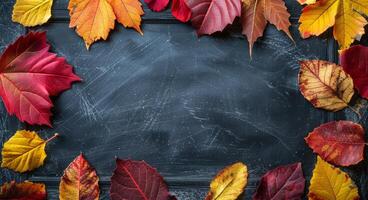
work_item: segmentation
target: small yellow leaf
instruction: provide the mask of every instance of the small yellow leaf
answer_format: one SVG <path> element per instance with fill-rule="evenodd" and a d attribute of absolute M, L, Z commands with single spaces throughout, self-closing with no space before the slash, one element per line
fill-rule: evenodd
<path fill-rule="evenodd" d="M 298 0 L 299 3 L 303 5 L 303 4 L 307 4 L 308 5 L 316 3 L 316 0 Z"/>
<path fill-rule="evenodd" d="M 139 32 L 140 34 L 144 34 L 143 33 L 140 27 L 141 21 L 141 17 L 144 13 L 143 8 L 142 10 L 141 4 L 139 0 L 110 0 L 110 3 L 113 8 L 114 12 L 119 23 L 120 23 L 125 27 L 129 27 L 133 28 Z"/>
<path fill-rule="evenodd" d="M 248 174 L 247 170 L 247 166 L 240 162 L 239 162 L 227 167 L 220 171 L 212 181 L 210 186 L 210 190 L 205 200 L 236 200 L 239 195 L 243 192 L 245 187 L 247 183 Z"/>
<path fill-rule="evenodd" d="M 301 62 L 299 76 L 299 84 L 300 90 L 304 97 L 309 101 L 317 108 L 322 108 L 331 111 L 337 111 L 347 107 L 354 93 L 354 88 L 352 79 L 348 74 L 343 71 L 342 67 L 335 64 L 327 61 L 317 60 L 307 60 Z"/>
<path fill-rule="evenodd" d="M 21 24 L 29 27 L 43 24 L 47 22 L 51 16 L 51 9 L 53 1 L 54 0 L 17 0 L 15 4 L 13 9 L 12 20 Z"/>
<path fill-rule="evenodd" d="M 316 165 L 313 171 L 313 175 L 311 181 L 309 189 L 309 195 L 308 193 L 309 200 L 358 200 L 359 198 L 358 189 L 354 183 L 346 173 L 324 161 L 318 156 Z"/>
<path fill-rule="evenodd" d="M 18 172 L 23 172 L 30 171 L 39 167 L 43 165 L 44 160 L 47 156 L 45 150 L 46 143 L 51 140 L 58 136 L 58 134 L 56 134 L 52 137 L 46 141 L 39 137 L 35 131 L 20 130 L 16 132 L 14 136 L 13 136 L 4 144 L 2 152 L 2 160 L 1 167 L 8 168 Z"/>

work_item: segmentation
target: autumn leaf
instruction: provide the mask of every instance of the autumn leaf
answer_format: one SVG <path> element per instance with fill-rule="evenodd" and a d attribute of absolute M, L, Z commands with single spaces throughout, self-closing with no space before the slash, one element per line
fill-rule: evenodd
<path fill-rule="evenodd" d="M 49 52 L 50 46 L 46 41 L 46 32 L 31 32 L 26 35 L 19 37 L 14 43 L 7 47 L 5 51 L 0 58 L 0 95 L 9 114 L 17 116 L 20 121 L 33 125 L 35 124 L 52 126 L 50 121 L 52 102 L 49 96 L 55 96 L 71 87 L 72 82 L 79 81 L 81 79 L 72 72 L 72 67 L 66 63 L 65 59 L 61 57 L 57 57 L 56 54 Z"/>
<path fill-rule="evenodd" d="M 242 32 L 247 38 L 249 43 L 250 55 L 252 55 L 252 49 L 255 42 L 258 38 L 262 36 L 268 22 L 274 25 L 279 30 L 281 30 L 286 33 L 291 40 L 293 40 L 291 35 L 289 31 L 290 24 L 289 19 L 290 15 L 287 10 L 284 0 L 250 0 L 247 2 L 243 1 L 241 20 L 243 30 Z"/>
<path fill-rule="evenodd" d="M 248 175 L 247 166 L 240 162 L 238 162 L 227 167 L 220 171 L 212 181 L 210 186 L 210 190 L 206 196 L 206 200 L 236 200 L 241 193 L 243 193 L 245 186 L 246 188 Z"/>
<path fill-rule="evenodd" d="M 142 32 L 140 28 L 141 18 L 140 16 L 144 14 L 139 0 L 70 0 L 68 6 L 70 17 L 70 21 L 69 28 L 76 28 L 77 33 L 84 39 L 87 49 L 89 49 L 90 45 L 94 42 L 101 39 L 106 40 L 109 34 L 110 30 L 114 28 L 115 19 L 125 27 L 131 27 L 135 29 L 142 34 Z"/>
<path fill-rule="evenodd" d="M 309 192 L 308 196 L 310 200 L 358 200 L 359 198 L 358 189 L 354 183 L 346 173 L 322 160 L 319 156 L 317 159 L 317 163 L 313 171 L 313 175 L 310 182 Z"/>
<path fill-rule="evenodd" d="M 346 73 L 347 73 L 352 77 L 354 84 L 355 87 L 361 96 L 367 99 L 368 99 L 368 47 L 365 47 L 361 45 L 357 45 L 350 48 L 344 51 L 340 54 L 340 61 L 341 65 Z"/>
<path fill-rule="evenodd" d="M 308 5 L 316 3 L 317 0 L 298 0 L 299 3 L 303 5 L 303 4 L 307 4 Z"/>
<path fill-rule="evenodd" d="M 353 82 L 350 76 L 343 71 L 342 67 L 335 64 L 327 61 L 315 60 L 307 60 L 305 61 L 301 61 L 300 65 L 299 80 L 299 84 L 300 90 L 304 97 L 309 101 L 317 108 L 322 108 L 331 111 L 337 111 L 347 107 L 354 93 Z"/>
<path fill-rule="evenodd" d="M 328 28 L 333 27 L 333 33 L 334 37 L 338 42 L 341 49 L 345 49 L 349 47 L 355 38 L 364 34 L 364 27 L 367 23 L 367 20 L 362 15 L 368 15 L 368 0 L 320 0 L 313 4 L 306 6 L 303 10 L 301 16 L 299 20 L 300 24 L 299 29 L 302 37 L 307 38 L 313 35 L 317 36 L 325 32 Z M 313 1 L 305 1 L 301 0 L 301 2 L 313 3 Z"/>
<path fill-rule="evenodd" d="M 146 4 L 147 4 L 150 9 L 156 12 L 159 12 L 165 9 L 169 2 L 169 0 L 144 0 Z"/>
<path fill-rule="evenodd" d="M 6 143 L 5 141 L 2 151 L 2 158 L 1 167 L 8 168 L 18 172 L 23 172 L 30 171 L 39 167 L 43 165 L 44 161 L 47 156 L 45 151 L 45 147 L 48 142 L 52 140 L 58 136 L 58 133 L 49 139 L 45 141 L 37 135 L 35 131 L 20 130 L 15 133 Z"/>
<path fill-rule="evenodd" d="M 185 2 L 185 0 L 172 0 L 172 5 L 171 9 L 172 11 L 172 15 L 177 19 L 182 22 L 186 22 L 190 20 L 191 16 L 191 11 L 190 9 Z"/>
<path fill-rule="evenodd" d="M 153 168 L 143 161 L 138 161 L 116 159 L 116 167 L 111 178 L 110 196 L 112 200 L 132 199 L 139 200 L 167 200 L 172 198 L 168 191 L 168 188 L 161 175 Z"/>
<path fill-rule="evenodd" d="M 253 200 L 263 200 L 270 199 L 274 200 L 289 199 L 301 199 L 304 192 L 305 183 L 305 179 L 302 172 L 301 163 L 295 163 L 289 165 L 281 166 L 267 172 L 261 179 L 255 194 L 253 196 Z"/>
<path fill-rule="evenodd" d="M 98 183 L 99 179 L 95 171 L 89 164 L 82 154 L 81 154 L 73 160 L 65 170 L 60 182 L 59 191 L 59 196 L 60 200 L 72 200 L 76 199 L 85 200 L 99 200 L 99 187 Z"/>
<path fill-rule="evenodd" d="M 213 33 L 218 31 L 222 31 L 227 25 L 232 23 L 236 17 L 241 15 L 241 0 L 186 0 L 187 5 L 191 10 L 192 15 L 191 18 L 192 25 L 197 29 L 197 34 L 200 35 L 208 34 L 209 35 Z"/>
<path fill-rule="evenodd" d="M 364 130 L 362 126 L 353 122 L 349 121 L 334 121 L 323 124 L 312 131 L 305 139 L 307 143 L 313 150 L 316 153 L 320 156 L 325 160 L 333 164 L 343 166 L 348 166 L 356 164 L 363 160 L 364 149 L 365 145 L 364 136 Z"/>
<path fill-rule="evenodd" d="M 43 24 L 47 22 L 50 18 L 51 16 L 51 9 L 53 1 L 54 0 L 16 0 L 16 2 L 13 9 L 12 20 L 13 22 L 17 22 L 25 26 L 29 27 Z"/>
<path fill-rule="evenodd" d="M 15 200 L 46 200 L 47 197 L 46 192 L 45 185 L 43 184 L 28 182 L 28 181 L 20 183 L 16 183 L 13 181 L 9 183 L 6 183 L 0 187 L 0 199 Z"/>

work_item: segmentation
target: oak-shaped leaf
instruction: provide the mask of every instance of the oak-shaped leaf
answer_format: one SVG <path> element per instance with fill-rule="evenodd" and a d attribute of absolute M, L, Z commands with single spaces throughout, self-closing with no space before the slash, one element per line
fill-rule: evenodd
<path fill-rule="evenodd" d="M 259 37 L 262 37 L 268 21 L 275 26 L 279 30 L 281 30 L 286 33 L 291 40 L 293 40 L 289 30 L 290 24 L 289 19 L 290 15 L 286 8 L 284 0 L 250 0 L 248 1 L 243 1 L 242 11 L 241 18 L 242 27 L 243 31 L 242 32 L 247 38 L 249 43 L 249 47 L 250 55 L 252 55 L 252 49 L 255 42 Z"/>
<path fill-rule="evenodd" d="M 173 198 L 169 193 L 168 188 L 161 175 L 153 168 L 143 161 L 123 160 L 117 158 L 116 163 L 116 167 L 111 178 L 110 196 L 112 200 L 134 199 L 137 200 L 168 200 Z"/>
<path fill-rule="evenodd" d="M 368 0 L 321 0 L 317 1 L 307 0 L 298 0 L 302 3 L 310 4 L 303 8 L 299 21 L 300 23 L 299 30 L 303 38 L 307 38 L 313 35 L 316 36 L 320 35 L 328 29 L 328 28 L 333 27 L 333 36 L 338 42 L 341 50 L 349 47 L 354 40 L 364 34 L 364 27 L 367 23 L 367 21 L 363 16 L 368 16 Z"/>
<path fill-rule="evenodd" d="M 360 198 L 358 193 L 358 189 L 347 173 L 346 173 L 324 161 L 318 156 L 317 160 L 310 183 L 309 191 L 308 196 L 309 200 L 359 200 Z"/>
<path fill-rule="evenodd" d="M 228 24 L 232 24 L 235 18 L 241 15 L 241 0 L 186 0 L 187 5 L 191 10 L 192 15 L 191 16 L 191 22 L 193 26 L 197 29 L 197 34 L 202 35 L 206 34 L 209 35 L 215 32 L 222 31 Z"/>
<path fill-rule="evenodd" d="M 25 26 L 29 27 L 43 24 L 45 23 L 50 19 L 51 15 L 51 9 L 53 1 L 53 0 L 16 0 L 16 2 L 13 9 L 12 20 L 12 21 L 17 22 Z"/>
<path fill-rule="evenodd" d="M 31 32 L 26 35 L 19 37 L 14 43 L 8 46 L 0 58 L 0 95 L 9 114 L 17 116 L 20 121 L 33 125 L 35 124 L 52 126 L 50 121 L 52 102 L 49 96 L 55 96 L 71 87 L 72 82 L 80 81 L 80 78 L 74 74 L 70 65 L 66 63 L 65 58 L 56 56 L 56 54 L 49 52 L 50 45 L 46 42 L 46 32 Z"/>
<path fill-rule="evenodd" d="M 331 111 L 337 111 L 341 110 L 346 107 L 347 107 L 354 93 L 353 81 L 349 75 L 345 73 L 342 67 L 333 63 L 327 61 L 317 60 L 306 60 L 300 62 L 299 83 L 299 87 L 301 92 L 306 99 L 312 103 L 314 107 L 319 108 L 325 109 Z"/>
<path fill-rule="evenodd" d="M 5 200 L 46 200 L 47 196 L 46 192 L 46 188 L 44 184 L 38 183 L 34 183 L 27 181 L 21 183 L 17 183 L 13 181 L 12 182 L 1 185 L 0 190 L 0 199 Z"/>
<path fill-rule="evenodd" d="M 64 171 L 59 187 L 59 200 L 72 200 L 76 199 L 83 200 L 98 200 L 100 191 L 98 183 L 99 179 L 95 170 L 90 165 L 81 153 L 79 156 L 74 159 Z"/>
<path fill-rule="evenodd" d="M 68 6 L 70 17 L 70 21 L 69 28 L 76 28 L 76 32 L 84 39 L 85 43 L 87 49 L 89 49 L 90 45 L 96 41 L 100 39 L 106 40 L 109 34 L 110 30 L 114 28 L 115 19 L 125 27 L 130 27 L 135 29 L 139 33 L 143 34 L 140 28 L 141 21 L 141 17 L 144 13 L 139 0 L 70 0 Z"/>
<path fill-rule="evenodd" d="M 43 165 L 44 161 L 47 156 L 45 150 L 46 144 L 58 136 L 58 134 L 56 134 L 52 137 L 47 140 L 46 141 L 39 137 L 36 132 L 32 131 L 23 130 L 19 130 L 6 142 L 4 143 L 2 151 L 2 157 L 1 166 L 18 172 L 22 172 L 31 171 Z"/>
<path fill-rule="evenodd" d="M 325 160 L 333 164 L 343 166 L 348 166 L 353 165 L 358 163 L 364 159 L 363 155 L 365 146 L 364 135 L 364 130 L 362 126 L 353 122 L 349 121 L 334 121 L 323 124 L 312 131 L 305 139 L 307 143 L 313 150 L 316 153 Z"/>
<path fill-rule="evenodd" d="M 365 98 L 368 99 L 368 47 L 366 47 L 361 45 L 357 45 L 343 51 L 340 55 L 340 61 L 341 65 L 346 73 L 347 73 L 352 77 L 354 84 L 354 86 L 357 90 L 360 95 Z"/>
<path fill-rule="evenodd" d="M 211 182 L 210 186 L 210 190 L 206 196 L 206 200 L 236 200 L 240 194 L 242 194 L 247 184 L 248 176 L 247 166 L 241 162 L 237 162 L 221 170 L 214 178 Z"/>
<path fill-rule="evenodd" d="M 267 172 L 261 179 L 257 189 L 253 196 L 253 200 L 266 200 L 270 199 L 274 200 L 293 199 L 301 199 L 304 192 L 305 180 L 301 166 L 301 163 L 296 163 L 288 165 L 281 166 Z"/>

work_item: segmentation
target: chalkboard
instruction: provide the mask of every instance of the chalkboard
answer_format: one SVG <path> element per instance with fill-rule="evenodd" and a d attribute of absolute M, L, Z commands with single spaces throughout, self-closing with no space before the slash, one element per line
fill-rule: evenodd
<path fill-rule="evenodd" d="M 11 12 L 14 0 L 5 0 L 0 6 L 0 46 L 2 50 L 17 37 L 31 30 L 46 31 L 53 52 L 65 57 L 83 81 L 54 99 L 53 128 L 29 126 L 8 115 L 1 104 L 0 137 L 2 144 L 18 129 L 38 130 L 43 138 L 51 137 L 56 131 L 62 135 L 47 146 L 48 157 L 44 166 L 31 173 L 21 175 L 1 168 L 1 183 L 11 180 L 32 180 L 46 183 L 50 199 L 58 199 L 59 179 L 66 167 L 80 152 L 84 153 L 101 178 L 101 199 L 108 199 L 109 180 L 115 165 L 115 157 L 145 160 L 163 175 L 173 193 L 180 199 L 203 199 L 208 189 L 210 180 L 222 167 L 237 161 L 245 162 L 249 169 L 249 183 L 244 195 L 239 199 L 250 199 L 260 178 L 266 171 L 280 165 L 302 161 L 305 178 L 310 179 L 316 157 L 306 145 L 303 138 L 315 127 L 325 122 L 337 119 L 359 120 L 349 109 L 335 114 L 316 109 L 300 95 L 297 84 L 299 61 L 305 59 L 321 59 L 337 62 L 337 46 L 328 33 L 325 37 L 302 40 L 298 32 L 298 18 L 301 7 L 295 0 L 286 0 L 291 15 L 293 42 L 284 34 L 271 25 L 266 29 L 264 37 L 255 44 L 252 58 L 249 57 L 248 44 L 236 25 L 219 35 L 198 37 L 190 24 L 181 24 L 173 18 L 169 10 L 161 13 L 153 13 L 146 7 L 142 26 L 144 37 L 117 24 L 107 40 L 94 43 L 90 50 L 86 50 L 83 40 L 68 25 L 67 0 L 54 0 L 53 17 L 46 25 L 30 29 L 11 22 Z M 367 165 L 365 161 L 359 165 L 345 169 L 359 186 L 362 199 L 367 199 Z M 368 115 L 364 112 L 359 122 L 366 123 Z"/>

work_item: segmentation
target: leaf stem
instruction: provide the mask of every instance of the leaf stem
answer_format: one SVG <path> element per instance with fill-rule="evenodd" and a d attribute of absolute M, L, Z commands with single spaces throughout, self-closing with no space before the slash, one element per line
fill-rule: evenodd
<path fill-rule="evenodd" d="M 45 143 L 47 143 L 59 136 L 59 134 L 57 133 L 55 133 L 54 136 L 53 136 L 45 141 Z"/>

